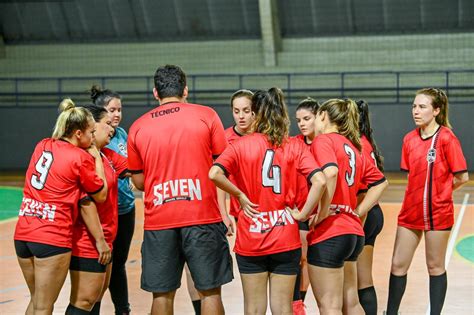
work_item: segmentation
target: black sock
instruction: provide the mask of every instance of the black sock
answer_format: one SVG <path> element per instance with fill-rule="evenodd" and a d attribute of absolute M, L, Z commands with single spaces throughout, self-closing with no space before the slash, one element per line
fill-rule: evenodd
<path fill-rule="evenodd" d="M 65 312 L 66 315 L 88 315 L 89 313 L 88 311 L 81 309 L 80 309 L 76 307 L 71 304 L 69 304 Z"/>
<path fill-rule="evenodd" d="M 443 274 L 436 276 L 430 276 L 430 282 L 429 286 L 430 292 L 430 303 L 431 315 L 436 315 L 440 314 L 444 304 L 447 288 L 447 274 L 445 271 Z"/>
<path fill-rule="evenodd" d="M 390 273 L 389 288 L 389 293 L 387 305 L 387 315 L 397 315 L 402 298 L 406 288 L 407 279 L 407 275 L 401 276 L 397 276 Z"/>
<path fill-rule="evenodd" d="M 195 311 L 195 314 L 197 315 L 201 315 L 201 300 L 194 300 L 193 302 L 192 300 L 193 307 Z"/>
<path fill-rule="evenodd" d="M 300 291 L 300 296 L 302 301 L 304 302 L 307 291 Z"/>
<path fill-rule="evenodd" d="M 93 308 L 92 309 L 89 314 L 94 315 L 99 315 L 100 313 L 101 302 L 99 301 L 95 303 Z"/>
<path fill-rule="evenodd" d="M 299 271 L 298 271 L 295 283 L 293 298 L 293 301 L 297 301 L 301 299 L 300 296 L 300 290 L 301 272 L 301 268 L 299 268 Z"/>
<path fill-rule="evenodd" d="M 377 315 L 377 298 L 375 288 L 372 286 L 359 290 L 358 289 L 358 294 L 360 303 L 365 311 L 366 315 Z"/>

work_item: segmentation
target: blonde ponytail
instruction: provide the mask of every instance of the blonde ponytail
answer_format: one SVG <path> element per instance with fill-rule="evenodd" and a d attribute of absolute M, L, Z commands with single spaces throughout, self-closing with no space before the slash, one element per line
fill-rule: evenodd
<path fill-rule="evenodd" d="M 71 99 L 64 99 L 60 104 L 58 110 L 60 113 L 56 121 L 52 136 L 53 139 L 57 139 L 66 138 L 70 137 L 75 130 L 80 130 L 85 131 L 89 125 L 93 118 L 90 112 L 86 109 L 82 107 L 76 107 L 74 103 Z"/>

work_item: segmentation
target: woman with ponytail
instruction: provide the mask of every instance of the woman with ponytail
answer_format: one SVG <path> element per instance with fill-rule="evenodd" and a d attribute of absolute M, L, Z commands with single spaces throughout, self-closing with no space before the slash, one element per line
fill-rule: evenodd
<path fill-rule="evenodd" d="M 426 263 L 430 279 L 429 283 L 430 293 L 430 312 L 435 315 L 441 313 L 447 289 L 447 276 L 445 266 L 445 260 L 447 245 L 451 229 L 454 223 L 454 214 L 452 192 L 460 187 L 468 181 L 467 165 L 462 151 L 461 144 L 451 129 L 448 117 L 448 99 L 444 91 L 434 88 L 425 88 L 417 91 L 412 107 L 412 114 L 416 128 L 405 136 L 403 141 L 401 163 L 401 170 L 408 172 L 408 181 L 402 206 L 398 219 L 398 224 L 392 261 L 387 308 L 387 314 L 397 314 L 406 286 L 408 270 L 416 249 L 423 235 L 425 236 Z"/>
<path fill-rule="evenodd" d="M 359 114 L 355 102 L 351 100 L 331 99 L 322 104 L 318 110 L 315 121 L 317 137 L 313 141 L 311 145 L 311 151 L 322 168 L 327 180 L 327 194 L 328 204 L 321 204 L 320 209 L 317 214 L 311 222 L 312 229 L 308 235 L 308 259 L 310 279 L 319 308 L 321 314 L 365 314 L 359 302 L 357 291 L 357 271 L 356 260 L 364 245 L 364 232 L 359 217 L 364 216 L 367 212 L 376 202 L 388 184 L 383 175 L 374 165 L 372 161 L 367 159 L 362 155 L 358 124 L 359 120 Z M 367 184 L 369 188 L 365 197 L 361 203 L 357 205 L 357 191 L 362 182 Z"/>
<path fill-rule="evenodd" d="M 22 202 L 14 236 L 15 248 L 19 264 L 29 289 L 31 297 L 25 314 L 52 314 L 54 305 L 68 272 L 71 256 L 73 224 L 78 214 L 78 206 L 81 196 L 85 193 L 97 202 L 104 202 L 108 191 L 104 173 L 104 166 L 96 148 L 92 146 L 95 130 L 94 121 L 90 112 L 84 108 L 75 106 L 71 100 L 67 99 L 60 104 L 60 114 L 57 119 L 52 138 L 43 139 L 36 146 L 27 169 Z"/>
<path fill-rule="evenodd" d="M 113 263 L 109 289 L 116 314 L 129 314 L 131 311 L 128 295 L 128 285 L 126 269 L 126 264 L 133 235 L 135 226 L 135 199 L 129 177 L 118 179 L 118 227 L 117 236 L 114 242 Z M 120 94 L 114 91 L 107 89 L 103 90 L 99 86 L 93 85 L 90 91 L 91 99 L 95 105 L 105 108 L 109 115 L 114 132 L 110 142 L 106 147 L 127 158 L 127 144 L 128 134 L 120 125 L 122 118 L 122 98 Z"/>
<path fill-rule="evenodd" d="M 382 210 L 377 202 L 362 220 L 364 223 L 365 240 L 363 249 L 357 260 L 357 268 L 358 294 L 360 303 L 367 315 L 377 315 L 377 298 L 372 276 L 372 266 L 375 241 L 378 235 L 382 231 L 384 220 Z M 369 116 L 369 106 L 365 101 L 361 100 L 357 102 L 359 114 L 359 128 L 361 137 L 362 151 L 363 156 L 370 161 L 383 173 L 383 159 L 373 137 L 373 132 Z M 364 184 L 359 188 L 358 197 L 359 202 L 364 198 L 368 186 Z"/>
<path fill-rule="evenodd" d="M 292 314 L 292 299 L 296 276 L 298 272 L 301 253 L 301 245 L 297 222 L 293 219 L 306 220 L 325 191 L 325 179 L 310 153 L 302 142 L 288 137 L 289 121 L 287 109 L 281 90 L 273 87 L 268 91 L 257 91 L 252 98 L 252 111 L 256 114 L 251 129 L 253 133 L 229 145 L 216 161 L 210 170 L 209 176 L 219 188 L 236 197 L 242 210 L 238 212 L 237 236 L 234 248 L 243 286 L 245 314 L 265 314 L 267 307 L 267 292 L 270 292 L 270 307 L 273 314 Z M 298 173 L 306 177 L 312 185 L 306 202 L 300 212 L 296 209 L 289 211 L 284 209 L 296 207 L 296 177 Z M 235 184 L 228 180 L 229 175 L 233 176 Z"/>

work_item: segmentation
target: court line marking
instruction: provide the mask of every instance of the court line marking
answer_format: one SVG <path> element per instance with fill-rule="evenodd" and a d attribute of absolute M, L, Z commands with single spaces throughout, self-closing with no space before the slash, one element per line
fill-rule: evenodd
<path fill-rule="evenodd" d="M 456 221 L 448 242 L 447 250 L 445 260 L 445 268 L 447 271 L 450 262 L 456 241 L 462 222 L 469 198 L 470 195 L 467 192 L 464 196 L 463 202 L 461 208 L 459 212 L 459 215 Z M 430 315 L 430 305 L 428 302 L 428 306 L 426 311 L 426 315 Z"/>

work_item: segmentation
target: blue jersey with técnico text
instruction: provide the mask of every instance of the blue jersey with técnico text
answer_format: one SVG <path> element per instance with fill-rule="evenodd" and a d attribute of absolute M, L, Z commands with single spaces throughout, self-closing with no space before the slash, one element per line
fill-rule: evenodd
<path fill-rule="evenodd" d="M 118 184 L 118 211 L 119 215 L 122 215 L 128 213 L 134 209 L 134 201 L 135 199 L 133 191 L 131 189 L 130 179 L 128 177 L 123 179 L 119 179 Z M 127 140 L 128 136 L 126 131 L 120 127 L 116 127 L 114 135 L 110 142 L 106 147 L 111 149 L 116 152 L 128 158 L 127 149 Z"/>

